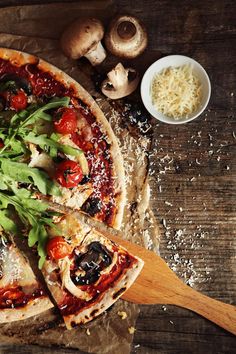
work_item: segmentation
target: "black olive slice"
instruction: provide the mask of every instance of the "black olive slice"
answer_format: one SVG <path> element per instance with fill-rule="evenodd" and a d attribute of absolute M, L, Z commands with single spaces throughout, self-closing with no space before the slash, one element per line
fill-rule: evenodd
<path fill-rule="evenodd" d="M 79 184 L 82 185 L 87 183 L 88 181 L 89 183 L 90 177 L 86 175 L 85 175 L 82 180 L 81 180 Z"/>
<path fill-rule="evenodd" d="M 112 263 L 112 257 L 110 253 L 105 246 L 100 243 L 101 242 L 95 241 L 89 245 L 89 250 L 92 250 L 99 253 L 101 256 L 102 260 L 104 264 L 104 268 L 108 266 Z"/>
<path fill-rule="evenodd" d="M 112 263 L 112 257 L 110 253 L 104 245 L 97 241 L 93 241 L 88 247 L 87 252 L 81 255 L 80 254 L 76 260 L 76 266 L 86 272 L 85 276 L 80 275 L 76 275 L 72 276 L 72 281 L 77 285 L 87 285 L 95 283 L 99 279 L 101 271 Z"/>
<path fill-rule="evenodd" d="M 83 204 L 82 209 L 84 211 L 90 215 L 90 216 L 94 216 L 101 211 L 102 205 L 101 201 L 100 199 L 95 197 L 90 197 L 92 198 L 88 198 L 86 202 Z"/>
<path fill-rule="evenodd" d="M 98 261 L 99 257 L 99 253 L 97 252 L 93 252 L 93 250 L 89 250 L 87 253 L 83 254 L 77 258 L 76 263 L 80 268 L 85 271 L 89 271 L 89 270 L 94 268 L 99 267 L 96 262 Z"/>
<path fill-rule="evenodd" d="M 75 285 L 89 285 L 94 283 L 98 280 L 100 276 L 100 272 L 99 271 L 91 270 L 87 272 L 85 276 L 76 276 L 72 278 L 73 281 Z"/>

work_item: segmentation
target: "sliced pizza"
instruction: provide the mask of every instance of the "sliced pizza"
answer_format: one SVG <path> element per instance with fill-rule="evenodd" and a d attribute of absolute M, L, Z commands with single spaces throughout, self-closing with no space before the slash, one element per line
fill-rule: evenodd
<path fill-rule="evenodd" d="M 64 319 L 67 328 L 69 329 L 92 320 L 113 304 L 132 284 L 142 269 L 143 261 L 137 257 L 130 254 L 127 250 L 108 239 L 99 232 L 81 221 L 77 220 L 74 215 L 68 215 L 58 218 L 56 225 L 57 233 L 53 227 L 50 232 L 51 236 L 47 244 L 47 257 L 42 270 L 47 284 L 53 296 Z"/>
<path fill-rule="evenodd" d="M 4 48 L 0 48 L 0 172 L 36 192 L 37 197 L 45 197 L 52 202 L 76 209 L 81 208 L 92 216 L 118 229 L 121 225 L 125 201 L 125 188 L 123 163 L 117 140 L 106 118 L 93 99 L 79 84 L 59 69 L 36 57 L 25 53 Z"/>
<path fill-rule="evenodd" d="M 53 307 L 52 303 L 49 299 L 43 288 L 39 283 L 36 278 L 27 260 L 17 247 L 9 235 L 0 230 L 0 323 L 9 322 L 26 319 L 27 318 L 41 313 Z"/>

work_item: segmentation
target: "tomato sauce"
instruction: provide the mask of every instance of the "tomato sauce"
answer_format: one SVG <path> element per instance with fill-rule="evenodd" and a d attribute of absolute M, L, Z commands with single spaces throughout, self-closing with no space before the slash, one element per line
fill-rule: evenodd
<path fill-rule="evenodd" d="M 0 290 L 0 309 L 13 308 L 17 308 L 27 306 L 28 302 L 34 299 L 46 296 L 43 290 L 39 288 L 39 289 L 34 290 L 33 293 L 27 294 L 23 291 L 22 287 L 18 286 L 13 286 L 15 287 L 8 287 L 1 289 Z"/>

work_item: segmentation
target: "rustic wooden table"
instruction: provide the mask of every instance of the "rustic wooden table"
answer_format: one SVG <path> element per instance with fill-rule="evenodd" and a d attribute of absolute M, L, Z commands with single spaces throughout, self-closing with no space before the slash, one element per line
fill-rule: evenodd
<path fill-rule="evenodd" d="M 160 252 L 174 271 L 191 286 L 210 296 L 232 304 L 236 304 L 236 246 L 235 239 L 236 217 L 236 147 L 236 123 L 235 119 L 236 75 L 235 63 L 236 53 L 236 2 L 232 0 L 200 0 L 196 1 L 186 0 L 179 1 L 163 0 L 157 1 L 153 0 L 139 1 L 118 0 L 113 2 L 118 12 L 135 14 L 145 22 L 149 35 L 149 48 L 137 63 L 141 72 L 152 62 L 161 56 L 171 54 L 184 54 L 192 57 L 201 63 L 208 72 L 212 85 L 212 94 L 209 106 L 199 119 L 186 125 L 172 126 L 160 123 L 154 126 L 154 143 L 151 159 L 153 163 L 151 167 L 153 195 L 153 207 L 155 214 L 161 225 L 161 241 Z M 220 353 L 236 353 L 235 337 L 193 313 L 173 306 L 142 306 L 136 329 L 132 353 Z M 4 6 L 56 2 L 33 0 L 25 1 L 9 0 L 2 0 L 0 6 Z M 17 351 L 7 347 L 1 348 L 0 353 Z M 43 350 L 34 349 L 34 353 L 44 353 Z"/>

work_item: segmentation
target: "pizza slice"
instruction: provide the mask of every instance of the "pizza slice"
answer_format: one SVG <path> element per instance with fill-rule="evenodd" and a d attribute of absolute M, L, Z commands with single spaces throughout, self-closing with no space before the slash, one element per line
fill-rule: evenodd
<path fill-rule="evenodd" d="M 27 318 L 41 313 L 53 307 L 53 305 L 42 287 L 37 280 L 26 258 L 22 254 L 8 234 L 7 234 L 0 230 L 0 323 L 9 322 L 26 319 Z"/>
<path fill-rule="evenodd" d="M 69 329 L 92 320 L 113 304 L 133 283 L 143 267 L 143 261 L 137 257 L 130 254 L 127 250 L 108 239 L 95 229 L 81 221 L 78 221 L 74 215 L 68 215 L 58 218 L 56 224 L 59 233 L 55 234 L 55 229 L 51 229 L 51 236 L 47 244 L 47 257 L 42 270 L 47 284 L 53 296 L 64 319 L 67 328 Z"/>

